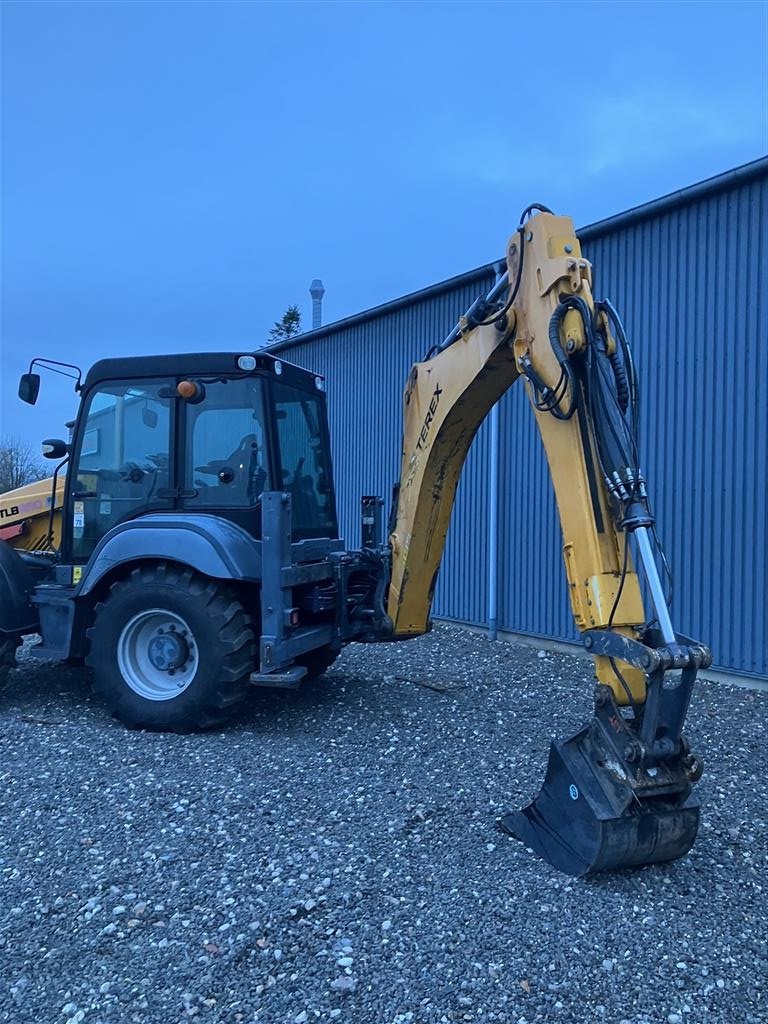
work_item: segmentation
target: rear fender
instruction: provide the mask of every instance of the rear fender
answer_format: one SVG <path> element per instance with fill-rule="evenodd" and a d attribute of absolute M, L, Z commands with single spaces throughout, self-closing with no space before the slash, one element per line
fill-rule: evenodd
<path fill-rule="evenodd" d="M 211 515 L 187 514 L 148 514 L 118 525 L 106 534 L 98 544 L 82 574 L 75 598 L 86 597 L 109 574 L 118 568 L 142 561 L 169 560 L 184 565 L 214 579 L 254 582 L 261 581 L 261 543 L 233 522 Z"/>
<path fill-rule="evenodd" d="M 0 636 L 17 636 L 38 631 L 38 612 L 31 601 L 35 585 L 33 576 L 16 551 L 3 541 L 0 541 Z"/>

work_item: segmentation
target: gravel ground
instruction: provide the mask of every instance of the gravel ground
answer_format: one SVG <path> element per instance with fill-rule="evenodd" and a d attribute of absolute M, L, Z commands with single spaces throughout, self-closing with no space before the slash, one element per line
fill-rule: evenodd
<path fill-rule="evenodd" d="M 700 837 L 690 857 L 669 865 L 575 881 L 559 874 L 493 826 L 500 812 L 528 801 L 541 783 L 550 735 L 573 732 L 588 712 L 590 664 L 580 658 L 547 654 L 441 626 L 430 636 L 404 645 L 348 648 L 326 678 L 297 693 L 258 692 L 231 727 L 219 733 L 184 737 L 125 731 L 88 693 L 85 671 L 24 663 L 0 698 L 0 965 L 0 1021 L 73 1024 L 216 1022 L 403 1024 L 429 1022 L 606 1022 L 610 1024 L 756 1024 L 768 1020 L 767 694 L 702 682 L 694 700 L 688 733 L 708 764 L 699 791 L 705 807 Z"/>

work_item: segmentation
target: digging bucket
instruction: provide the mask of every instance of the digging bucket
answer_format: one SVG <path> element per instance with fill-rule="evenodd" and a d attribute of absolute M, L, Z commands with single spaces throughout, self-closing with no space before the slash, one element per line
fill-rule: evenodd
<path fill-rule="evenodd" d="M 552 743 L 545 780 L 537 797 L 523 810 L 507 814 L 499 823 L 501 828 L 520 840 L 536 854 L 564 873 L 577 876 L 674 860 L 687 854 L 695 840 L 699 822 L 699 806 L 679 772 L 661 767 L 631 771 L 610 756 L 596 738 L 594 729 L 587 727 L 568 740 Z"/>

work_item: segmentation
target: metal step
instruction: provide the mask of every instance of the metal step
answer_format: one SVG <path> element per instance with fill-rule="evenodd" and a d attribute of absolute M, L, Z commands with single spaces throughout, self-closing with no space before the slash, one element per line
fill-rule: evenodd
<path fill-rule="evenodd" d="M 308 674 L 305 666 L 294 665 L 281 671 L 275 671 L 267 673 L 255 672 L 250 675 L 250 683 L 255 686 L 269 688 L 294 689 L 298 688 L 302 679 Z"/>
<path fill-rule="evenodd" d="M 29 649 L 28 654 L 28 658 L 50 661 L 63 661 L 67 659 L 69 655 L 68 649 L 49 647 L 40 644 Z"/>

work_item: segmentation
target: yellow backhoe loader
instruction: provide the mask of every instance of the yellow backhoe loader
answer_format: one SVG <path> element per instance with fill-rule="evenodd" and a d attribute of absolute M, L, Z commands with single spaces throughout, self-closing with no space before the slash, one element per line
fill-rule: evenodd
<path fill-rule="evenodd" d="M 564 562 L 574 620 L 594 661 L 596 680 L 594 716 L 574 737 L 552 744 L 544 787 L 531 805 L 500 823 L 557 868 L 575 874 L 673 859 L 688 852 L 696 836 L 700 811 L 691 791 L 703 768 L 682 734 L 697 671 L 711 662 L 706 647 L 674 632 L 657 562 L 664 564 L 638 453 L 636 424 L 638 395 L 631 351 L 616 310 L 592 295 L 592 266 L 583 256 L 571 221 L 536 204 L 525 210 L 507 248 L 507 271 L 488 295 L 478 298 L 447 337 L 411 368 L 404 393 L 402 462 L 385 540 L 381 498 L 362 497 L 361 548 L 352 551 L 339 539 L 323 379 L 266 351 L 102 359 L 83 378 L 77 368 L 36 359 L 20 380 L 19 397 L 34 404 L 39 394 L 38 365 L 73 371 L 81 401 L 71 441 L 45 441 L 46 455 L 60 460 L 53 481 L 0 498 L 0 673 L 8 671 L 21 636 L 37 631 L 43 637 L 32 656 L 87 659 L 96 688 L 115 715 L 131 727 L 189 730 L 221 724 L 251 686 L 293 687 L 326 670 L 345 643 L 400 641 L 430 630 L 430 608 L 459 476 L 475 433 L 493 405 L 522 376 L 548 458 L 562 525 Z M 651 606 L 644 607 L 638 572 L 644 577 Z"/>

